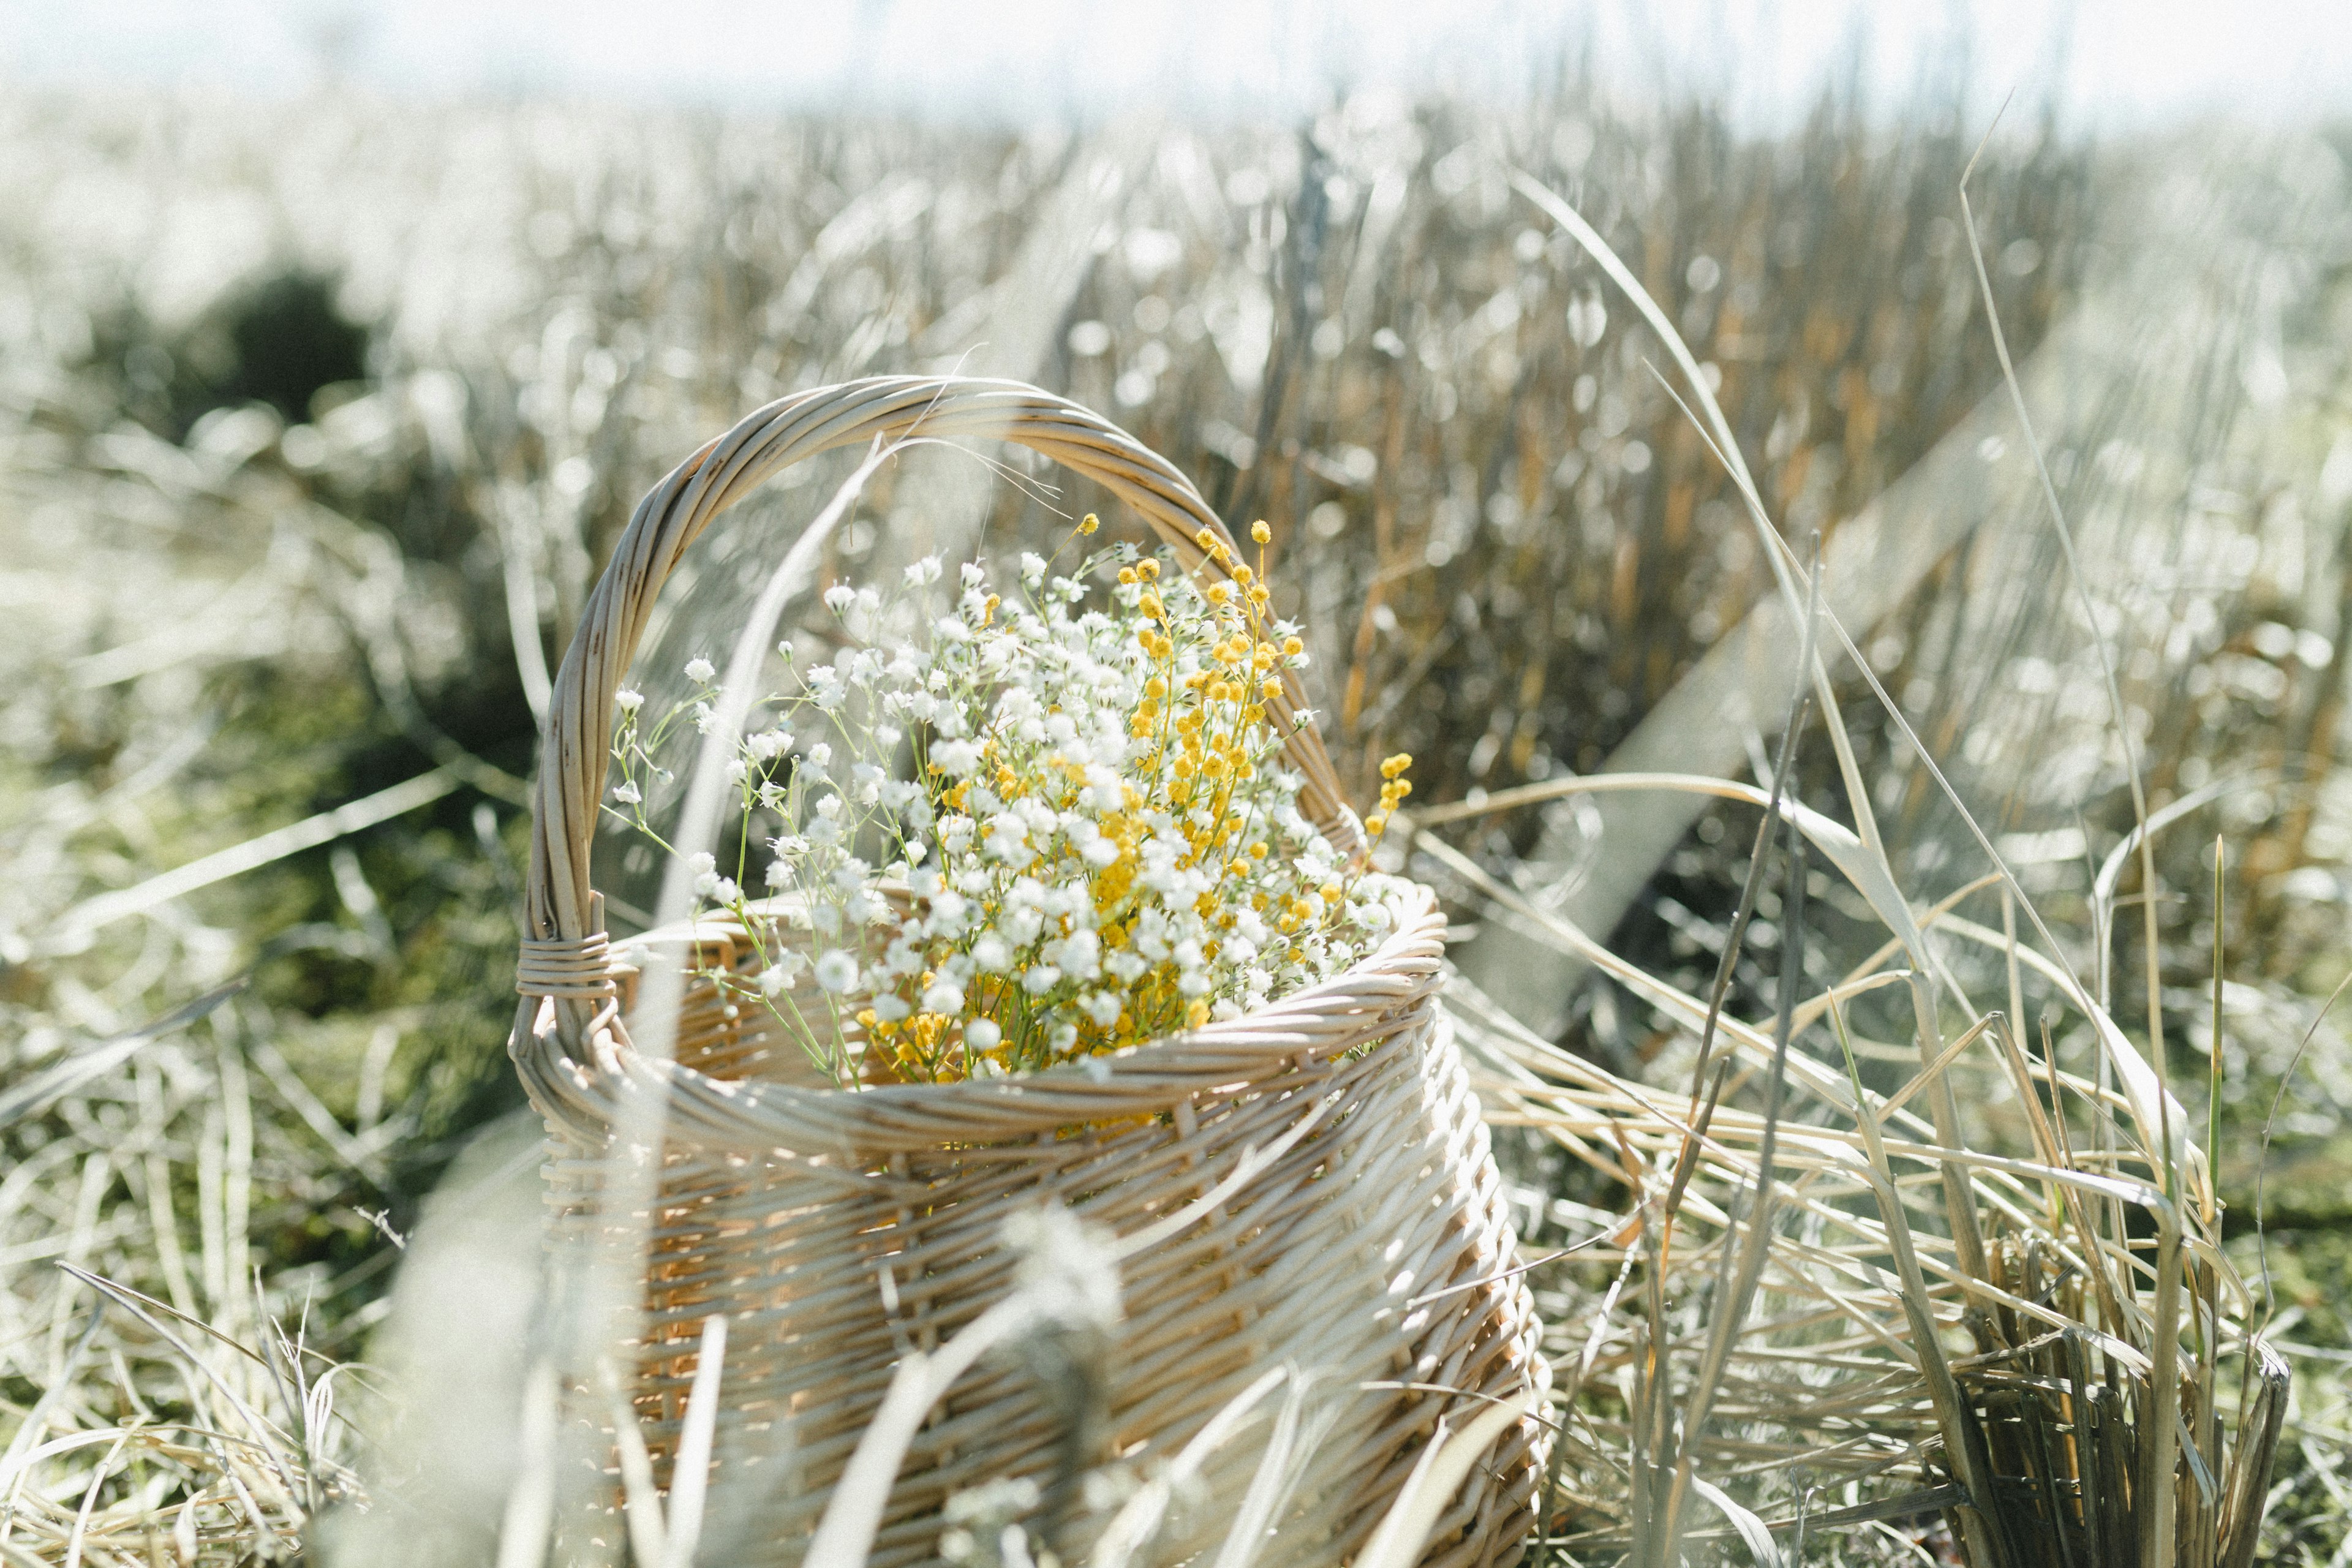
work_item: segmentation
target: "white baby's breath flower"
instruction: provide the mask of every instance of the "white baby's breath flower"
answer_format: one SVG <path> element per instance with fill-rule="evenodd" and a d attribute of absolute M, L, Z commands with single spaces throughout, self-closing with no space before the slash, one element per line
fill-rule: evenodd
<path fill-rule="evenodd" d="M 1002 1041 L 1002 1030 L 996 1024 L 985 1018 L 968 1021 L 964 1026 L 963 1033 L 966 1045 L 974 1051 L 985 1052 L 994 1049 Z"/>
<path fill-rule="evenodd" d="M 1033 994 L 1041 994 L 1055 988 L 1062 980 L 1062 972 L 1051 964 L 1039 964 L 1032 967 L 1022 975 L 1022 983 L 1024 988 Z"/>
<path fill-rule="evenodd" d="M 920 1004 L 926 1012 L 951 1016 L 961 1013 L 965 1002 L 965 994 L 961 987 L 950 982 L 943 981 L 934 984 L 924 992 Z"/>
<path fill-rule="evenodd" d="M 1034 857 L 1026 845 L 1028 826 L 1011 813 L 1001 813 L 990 820 L 986 847 L 991 858 L 1010 863 L 1016 868 L 1026 864 Z"/>
<path fill-rule="evenodd" d="M 613 789 L 611 793 L 614 800 L 625 805 L 641 803 L 642 795 L 638 785 L 633 782 L 625 782 Z"/>
<path fill-rule="evenodd" d="M 814 968 L 814 976 L 819 985 L 829 993 L 841 994 L 851 990 L 857 983 L 858 968 L 856 962 L 849 953 L 836 949 L 828 951 L 816 959 Z"/>
<path fill-rule="evenodd" d="M 1033 552 L 1024 552 L 1021 555 L 1019 563 L 1021 575 L 1026 580 L 1034 583 L 1043 577 L 1046 568 L 1045 560 Z"/>
<path fill-rule="evenodd" d="M 635 713 L 643 708 L 645 700 L 643 694 L 636 690 L 625 688 L 615 692 L 614 701 L 616 709 L 625 713 Z"/>
<path fill-rule="evenodd" d="M 1067 936 L 1047 944 L 1041 954 L 1050 963 L 1076 979 L 1093 979 L 1098 969 L 1099 939 L 1093 931 L 1082 928 L 1073 931 Z"/>
<path fill-rule="evenodd" d="M 886 1023 L 900 1022 L 909 1016 L 912 1010 L 908 1003 L 896 994 L 886 994 L 874 999 L 873 1007 L 877 1017 Z"/>
<path fill-rule="evenodd" d="M 970 775 L 979 767 L 982 755 L 982 747 L 970 740 L 953 740 L 936 743 L 929 750 L 930 762 L 950 776 L 961 778 Z"/>
<path fill-rule="evenodd" d="M 688 679 L 698 685 L 710 681 L 715 674 L 715 666 L 707 658 L 698 656 L 688 661 L 683 669 Z"/>
<path fill-rule="evenodd" d="M 1013 960 L 1013 948 L 1002 936 L 992 931 L 982 934 L 972 945 L 971 955 L 982 972 L 992 973 L 1002 973 L 1010 967 Z"/>
<path fill-rule="evenodd" d="M 844 614 L 856 600 L 856 590 L 846 584 L 837 584 L 824 593 L 823 599 L 827 607 L 837 615 Z"/>

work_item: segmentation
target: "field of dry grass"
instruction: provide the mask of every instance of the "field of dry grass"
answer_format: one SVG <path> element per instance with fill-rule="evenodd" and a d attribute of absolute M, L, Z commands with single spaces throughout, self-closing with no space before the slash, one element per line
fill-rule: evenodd
<path fill-rule="evenodd" d="M 427 1195 L 472 1139 L 521 1105 L 504 1052 L 532 749 L 553 663 L 635 500 L 677 458 L 771 396 L 863 374 L 955 369 L 1033 380 L 1103 410 L 1189 472 L 1224 517 L 1268 520 L 1341 776 L 1370 797 L 1381 755 L 1415 755 L 1416 871 L 1452 901 L 1464 1014 L 1532 1257 L 1585 1247 L 1536 1272 L 1581 1456 L 1560 1479 L 1558 1552 L 1589 1563 L 1651 1550 L 1677 1456 L 1769 1517 L 1833 1515 L 1801 1550 L 1858 1560 L 1956 1550 L 1932 1502 L 1874 1520 L 1874 1501 L 1925 1489 L 1943 1416 L 1856 1335 L 1902 1320 L 1874 1139 L 1921 1140 L 1911 989 L 1864 990 L 1792 1022 L 1785 1145 L 1756 1069 L 1730 1084 L 1719 1143 L 1695 1173 L 1679 1275 L 1652 1247 L 1675 1142 L 1611 1128 L 1700 1081 L 1702 1023 L 1675 1000 L 1715 993 L 1753 1068 L 1773 1059 L 1775 1009 L 1873 961 L 1888 913 L 1825 866 L 1750 888 L 1752 799 L 1565 794 L 1575 776 L 1633 770 L 1771 783 L 1798 645 L 1739 491 L 1683 406 L 1665 344 L 1532 191 L 1588 217 L 1686 342 L 1796 555 L 1822 534 L 1822 593 L 1904 721 L 1879 708 L 1852 659 L 1828 661 L 1843 744 L 1810 733 L 1781 777 L 1790 802 L 1878 830 L 1880 864 L 1914 912 L 1964 894 L 1989 868 L 1941 772 L 2054 932 L 2050 972 L 2019 974 L 1998 889 L 1969 890 L 1933 959 L 1950 1036 L 2004 1013 L 1953 1068 L 1952 1138 L 1991 1159 L 2032 1160 L 2066 1130 L 2149 1149 L 2178 1130 L 2125 1126 L 2098 1019 L 2122 1022 L 2213 1152 L 2192 1446 L 2256 1399 L 2214 1369 L 2262 1320 L 2295 1372 L 2259 1561 L 2341 1563 L 2348 1547 L 2352 1042 L 2321 1005 L 2351 968 L 2352 785 L 2336 769 L 2352 595 L 2352 143 L 2210 134 L 2096 150 L 2012 119 L 1970 184 L 1987 275 L 2082 562 L 2077 593 L 2003 389 L 1958 199 L 1975 134 L 1925 104 L 1889 128 L 1834 101 L 1784 136 L 1743 138 L 1706 105 L 1636 114 L 1568 89 L 1508 116 L 1360 99 L 1284 132 L 1114 126 L 1081 136 L 509 107 L 10 99 L 0 211 L 0 1551 L 11 1563 L 234 1563 L 293 1554 L 323 1510 L 402 1508 L 366 1359 Z M 1968 1262 L 1948 1184 L 2009 1217 L 1973 1268 L 2150 1351 L 2141 1281 L 2157 1237 L 2109 1193 L 2066 1273 L 2017 1215 L 2065 1213 L 2063 1181 L 1929 1162 L 1901 1184 L 1931 1268 Z M 1053 520 L 975 465 L 920 455 L 879 477 L 830 563 L 856 577 L 923 542 L 1014 549 Z M 806 518 L 839 476 L 816 464 L 716 531 L 646 643 L 648 696 L 759 590 L 774 531 Z M 1811 1354 L 1852 1356 L 1803 1422 L 1771 1336 L 1708 1362 L 1748 1236 L 1811 1249 L 1740 1286 Z M 652 905 L 656 868 L 615 836 L 598 868 L 618 925 Z M 1741 1183 L 1776 1157 L 1804 1224 L 1738 1219 Z M 2045 1345 L 2014 1388 L 1960 1367 L 1986 1408 L 2068 1373 Z M 2137 857 L 2129 756 L 2166 830 Z M 2013 1321 L 1975 1332 L 2009 1353 L 2035 1337 Z"/>

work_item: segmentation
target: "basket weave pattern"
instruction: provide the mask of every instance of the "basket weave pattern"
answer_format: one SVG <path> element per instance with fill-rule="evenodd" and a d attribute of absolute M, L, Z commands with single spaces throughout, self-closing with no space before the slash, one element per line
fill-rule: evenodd
<path fill-rule="evenodd" d="M 1124 1317 L 1110 1368 L 1104 1451 L 1148 1471 L 1268 1369 L 1295 1365 L 1333 1423 L 1314 1446 L 1261 1563 L 1339 1562 L 1363 1545 L 1437 1422 L 1549 1381 L 1486 1131 L 1437 999 L 1444 921 L 1426 901 L 1370 956 L 1334 979 L 1240 1018 L 1015 1079 L 839 1090 L 812 1083 L 799 1048 L 764 1031 L 754 1009 L 729 1019 L 709 977 L 688 983 L 672 1061 L 635 1051 L 587 871 L 616 689 L 667 573 L 712 518 L 790 461 L 885 436 L 1007 438 L 1102 482 L 1150 522 L 1187 569 L 1217 570 L 1193 541 L 1202 527 L 1231 539 L 1182 475 L 1100 417 L 1031 386 L 963 379 L 885 378 L 801 394 L 760 411 L 689 459 L 646 496 L 593 596 L 556 684 L 536 812 L 515 1060 L 551 1134 L 550 1179 L 557 1244 L 594 1233 L 613 1130 L 632 1097 L 663 1096 L 666 1130 L 635 1393 L 649 1442 L 664 1457 L 673 1448 L 704 1317 L 729 1314 L 712 1508 L 757 1515 L 730 1561 L 793 1563 L 906 1348 L 933 1349 L 1006 1293 L 1013 1277 L 1001 1229 L 1008 1215 L 1054 1199 L 1122 1237 L 1169 1217 L 1233 1174 L 1247 1152 L 1282 1149 L 1216 1206 L 1123 1263 Z M 871 1558 L 877 1566 L 931 1559 L 949 1494 L 1004 1474 L 1050 1475 L 1064 1425 L 1023 1369 L 986 1362 L 955 1385 L 908 1453 Z M 1514 1557 L 1532 1513 L 1539 1433 L 1523 1423 L 1486 1456 L 1432 1537 L 1426 1563 L 1461 1568 Z M 1263 1436 L 1232 1441 L 1205 1471 L 1205 1502 L 1179 1512 L 1150 1554 L 1171 1562 L 1217 1543 L 1257 1465 Z M 1361 842 L 1318 734 L 1307 725 L 1287 744 L 1307 816 L 1343 850 Z M 709 921 L 695 933 L 703 971 L 757 962 Z"/>

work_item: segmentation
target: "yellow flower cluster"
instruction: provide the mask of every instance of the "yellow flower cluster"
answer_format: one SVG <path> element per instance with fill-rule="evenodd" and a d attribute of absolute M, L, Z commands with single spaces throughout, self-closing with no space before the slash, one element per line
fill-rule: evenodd
<path fill-rule="evenodd" d="M 1411 766 L 1412 759 L 1409 753 L 1398 753 L 1383 760 L 1380 771 L 1383 781 L 1377 809 L 1365 819 L 1365 827 L 1369 836 L 1375 840 L 1382 834 L 1391 816 L 1412 790 L 1411 782 L 1402 776 Z"/>

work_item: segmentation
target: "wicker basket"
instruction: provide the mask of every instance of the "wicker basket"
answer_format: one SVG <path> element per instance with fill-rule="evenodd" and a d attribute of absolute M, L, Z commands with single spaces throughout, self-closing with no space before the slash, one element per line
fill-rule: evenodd
<path fill-rule="evenodd" d="M 593 1234 L 614 1125 L 631 1096 L 667 1097 L 635 1396 L 657 1461 L 673 1451 L 704 1318 L 729 1314 L 712 1499 L 757 1489 L 758 1521 L 730 1562 L 795 1563 L 901 1352 L 943 1342 L 1012 1288 L 1002 1222 L 1052 1198 L 1120 1236 L 1166 1218 L 1312 1118 L 1306 1133 L 1201 1218 L 1123 1265 L 1124 1315 L 1108 1389 L 1108 1454 L 1147 1474 L 1267 1369 L 1294 1364 L 1334 1414 L 1258 1563 L 1339 1563 L 1361 1548 L 1437 1425 L 1549 1383 L 1486 1132 L 1438 1002 L 1443 920 L 1427 902 L 1350 971 L 1244 1017 L 1016 1079 L 837 1090 L 794 1080 L 792 1048 L 768 1050 L 753 1012 L 727 1019 L 707 979 L 688 984 L 673 1062 L 635 1053 L 588 873 L 615 692 L 667 573 L 713 517 L 786 465 L 824 450 L 905 434 L 1013 440 L 1108 486 L 1195 568 L 1201 528 L 1231 537 L 1174 468 L 1094 414 L 1025 384 L 965 379 L 885 378 L 802 393 L 763 408 L 679 467 L 642 502 L 589 604 L 555 688 L 535 817 L 515 1060 L 551 1136 L 549 1176 L 557 1237 Z M 1047 1475 L 1061 1425 L 1020 1368 L 984 1363 L 956 1384 L 906 1455 L 871 1558 L 878 1565 L 931 1559 L 947 1496 L 1000 1474 Z M 1452 1501 L 1423 1558 L 1452 1568 L 1513 1559 L 1531 1518 L 1543 1436 L 1527 1422 L 1507 1431 Z M 1262 1437 L 1230 1442 L 1205 1472 L 1206 1498 L 1150 1547 L 1150 1561 L 1173 1562 L 1217 1543 L 1258 1463 Z M 1312 727 L 1289 742 L 1307 815 L 1341 848 L 1360 842 Z M 736 962 L 725 935 L 704 927 L 700 967 Z"/>

